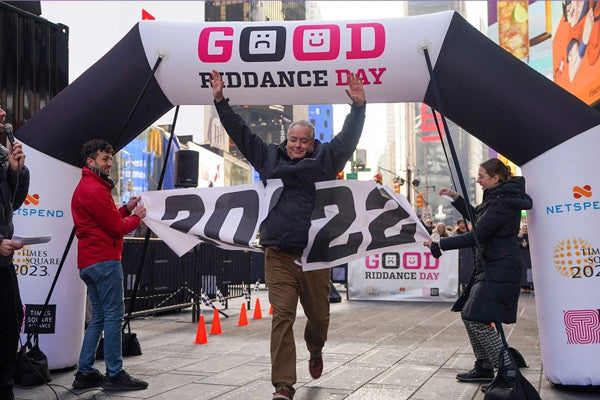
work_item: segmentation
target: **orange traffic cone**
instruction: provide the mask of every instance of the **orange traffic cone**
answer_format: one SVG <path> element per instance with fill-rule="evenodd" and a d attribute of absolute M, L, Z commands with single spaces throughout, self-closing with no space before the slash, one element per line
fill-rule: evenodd
<path fill-rule="evenodd" d="M 200 316 L 197 331 L 195 342 L 197 344 L 203 344 L 208 343 L 206 333 L 204 316 Z"/>
<path fill-rule="evenodd" d="M 260 303 L 259 298 L 256 299 L 254 314 L 253 317 L 253 319 L 262 319 L 262 315 Z"/>
<path fill-rule="evenodd" d="M 269 315 L 272 315 L 273 313 L 273 307 L 271 304 L 269 310 Z"/>
<path fill-rule="evenodd" d="M 247 315 L 246 312 L 246 308 L 245 303 L 242 303 L 242 306 L 239 318 L 238 325 L 239 326 L 244 326 L 248 325 Z"/>
<path fill-rule="evenodd" d="M 215 309 L 210 332 L 211 335 L 222 334 L 221 326 L 220 322 L 220 318 L 218 309 Z"/>

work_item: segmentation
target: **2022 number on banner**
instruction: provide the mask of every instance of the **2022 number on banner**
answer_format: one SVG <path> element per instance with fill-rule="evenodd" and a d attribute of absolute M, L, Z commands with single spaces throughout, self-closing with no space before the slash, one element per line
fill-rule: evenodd
<path fill-rule="evenodd" d="M 265 219 L 269 211 L 277 201 L 282 189 L 281 180 L 269 180 L 265 188 L 261 181 L 253 184 L 222 188 L 198 189 L 181 189 L 143 193 L 142 197 L 147 210 L 147 215 L 144 222 L 172 248 L 174 252 L 180 256 L 202 241 L 224 248 L 233 249 L 252 249 L 260 223 Z"/>
<path fill-rule="evenodd" d="M 396 194 L 384 186 L 377 186 L 372 182 L 327 181 L 316 184 L 317 193 L 315 206 L 311 219 L 308 243 L 302 257 L 303 270 L 311 270 L 325 268 L 341 264 L 353 259 L 372 254 L 380 250 L 414 242 L 426 240 L 429 236 L 405 198 Z"/>

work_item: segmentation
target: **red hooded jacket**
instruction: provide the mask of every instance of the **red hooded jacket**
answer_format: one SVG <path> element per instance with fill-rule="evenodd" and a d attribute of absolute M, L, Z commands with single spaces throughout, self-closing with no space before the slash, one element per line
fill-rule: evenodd
<path fill-rule="evenodd" d="M 124 235 L 136 229 L 140 223 L 140 218 L 136 215 L 131 215 L 125 205 L 118 210 L 111 195 L 111 185 L 97 174 L 85 167 L 82 170 L 82 177 L 73 194 L 71 205 L 71 209 L 78 240 L 78 270 L 102 261 L 117 260 L 121 259 Z"/>

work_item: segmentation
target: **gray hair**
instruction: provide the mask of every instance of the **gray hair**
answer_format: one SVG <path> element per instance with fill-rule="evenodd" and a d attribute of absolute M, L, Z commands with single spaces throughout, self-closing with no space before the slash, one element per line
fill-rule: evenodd
<path fill-rule="evenodd" d="M 313 141 L 314 141 L 315 137 L 315 131 L 314 127 L 309 121 L 305 120 L 300 120 L 293 122 L 289 127 L 287 133 L 288 136 L 290 131 L 294 126 L 301 125 L 307 127 L 310 131 L 310 136 Z"/>

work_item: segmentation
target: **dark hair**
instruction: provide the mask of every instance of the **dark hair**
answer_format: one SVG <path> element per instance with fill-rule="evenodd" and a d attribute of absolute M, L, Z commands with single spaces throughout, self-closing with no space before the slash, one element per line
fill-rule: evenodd
<path fill-rule="evenodd" d="M 487 160 L 480 164 L 480 165 L 487 173 L 490 177 L 497 176 L 499 177 L 499 182 L 503 182 L 511 178 L 511 172 L 508 166 L 507 166 L 500 160 L 496 158 L 492 158 Z"/>
<path fill-rule="evenodd" d="M 94 159 L 98 154 L 98 153 L 102 151 L 111 154 L 115 154 L 112 145 L 108 142 L 104 140 L 100 139 L 94 139 L 87 142 L 82 146 L 81 153 L 82 160 L 84 165 L 86 164 L 86 159 L 90 158 Z"/>

